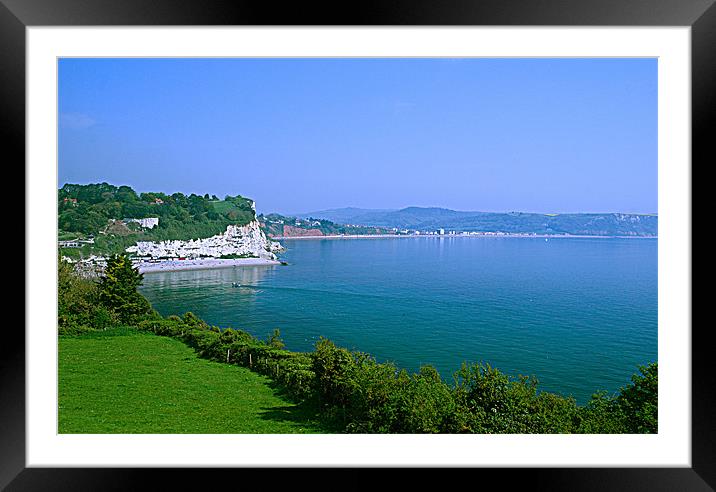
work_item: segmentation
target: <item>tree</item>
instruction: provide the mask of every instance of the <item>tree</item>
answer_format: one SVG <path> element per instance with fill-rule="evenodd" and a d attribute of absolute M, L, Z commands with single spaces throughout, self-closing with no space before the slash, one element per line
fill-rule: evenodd
<path fill-rule="evenodd" d="M 99 302 L 99 287 L 96 282 L 88 278 L 82 278 L 75 270 L 72 264 L 58 257 L 58 329 L 60 334 L 77 334 L 92 330 L 105 329 L 110 326 L 116 325 L 118 321 L 116 314 Z"/>
<path fill-rule="evenodd" d="M 132 267 L 131 261 L 125 254 L 117 254 L 108 258 L 104 273 L 100 280 L 100 302 L 106 307 L 116 313 L 122 323 L 130 323 L 140 316 L 151 313 L 151 307 L 148 301 L 137 290 L 143 281 L 143 276 L 137 269 Z"/>
<path fill-rule="evenodd" d="M 622 388 L 618 397 L 618 401 L 625 415 L 629 433 L 658 433 L 658 363 L 654 362 L 644 366 L 639 366 L 640 374 L 632 375 L 632 384 Z"/>

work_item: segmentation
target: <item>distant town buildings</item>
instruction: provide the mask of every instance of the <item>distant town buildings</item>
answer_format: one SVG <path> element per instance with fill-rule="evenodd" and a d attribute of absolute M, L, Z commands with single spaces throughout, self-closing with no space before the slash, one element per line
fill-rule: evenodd
<path fill-rule="evenodd" d="M 63 248 L 79 248 L 87 244 L 87 245 L 94 244 L 94 238 L 95 237 L 91 236 L 85 239 L 78 239 L 58 241 L 58 247 Z"/>

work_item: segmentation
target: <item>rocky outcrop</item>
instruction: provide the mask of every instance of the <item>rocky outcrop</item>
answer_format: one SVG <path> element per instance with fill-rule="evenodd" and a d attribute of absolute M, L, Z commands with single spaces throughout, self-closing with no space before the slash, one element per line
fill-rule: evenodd
<path fill-rule="evenodd" d="M 322 231 L 318 229 L 305 229 L 288 225 L 283 225 L 283 236 L 286 237 L 316 236 L 322 236 L 324 235 Z"/>
<path fill-rule="evenodd" d="M 284 250 L 281 244 L 268 238 L 260 228 L 258 221 L 255 220 L 244 226 L 229 225 L 223 234 L 201 239 L 185 241 L 177 240 L 172 240 L 157 242 L 141 241 L 125 250 L 137 257 L 151 259 L 186 258 L 218 258 L 230 256 L 235 257 L 253 257 L 276 260 L 276 254 Z"/>

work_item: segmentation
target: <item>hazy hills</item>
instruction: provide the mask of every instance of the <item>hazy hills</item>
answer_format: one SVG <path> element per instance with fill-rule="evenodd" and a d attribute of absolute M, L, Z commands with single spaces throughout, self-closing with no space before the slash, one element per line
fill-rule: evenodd
<path fill-rule="evenodd" d="M 658 236 L 658 216 L 649 214 L 601 213 L 567 214 L 546 214 L 513 212 L 507 213 L 458 211 L 442 208 L 409 207 L 398 210 L 363 209 L 350 207 L 297 214 L 303 218 L 325 219 L 338 223 L 426 231 L 440 229 L 459 231 L 473 231 L 519 233 L 559 234 L 613 236 Z"/>
<path fill-rule="evenodd" d="M 345 224 L 353 222 L 356 217 L 368 217 L 362 221 L 366 220 L 370 221 L 373 215 L 379 216 L 398 211 L 394 209 L 367 209 L 351 207 L 344 208 L 331 209 L 313 212 L 293 214 L 293 216 L 300 218 L 312 218 L 329 220 L 335 223 Z"/>

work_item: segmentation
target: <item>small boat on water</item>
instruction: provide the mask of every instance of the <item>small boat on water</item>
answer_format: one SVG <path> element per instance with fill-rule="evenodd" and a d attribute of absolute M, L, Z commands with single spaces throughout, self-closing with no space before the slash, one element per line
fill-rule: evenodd
<path fill-rule="evenodd" d="M 241 284 L 236 282 L 232 282 L 232 287 L 241 287 Z"/>

